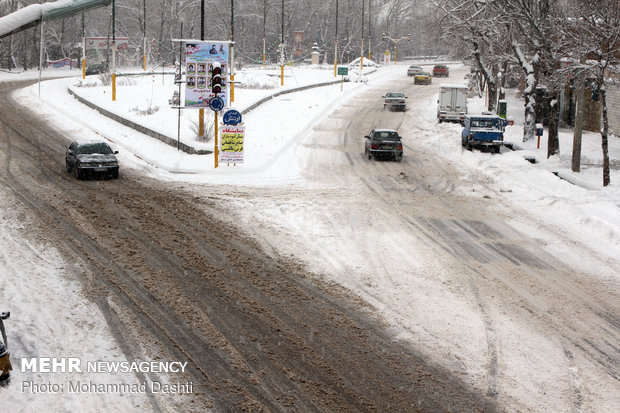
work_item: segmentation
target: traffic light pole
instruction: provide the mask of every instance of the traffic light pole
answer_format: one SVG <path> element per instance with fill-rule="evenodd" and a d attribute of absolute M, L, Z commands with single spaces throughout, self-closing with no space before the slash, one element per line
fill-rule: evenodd
<path fill-rule="evenodd" d="M 219 133 L 218 120 L 218 113 L 216 110 L 214 113 L 214 124 L 215 122 L 214 130 L 215 134 L 214 149 L 214 168 L 218 167 L 219 158 L 218 137 Z"/>

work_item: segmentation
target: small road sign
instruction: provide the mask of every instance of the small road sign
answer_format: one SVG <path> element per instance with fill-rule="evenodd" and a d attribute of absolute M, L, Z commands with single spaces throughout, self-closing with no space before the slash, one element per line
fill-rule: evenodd
<path fill-rule="evenodd" d="M 348 67 L 338 67 L 337 70 L 337 75 L 341 75 L 344 76 L 348 75 Z"/>
<path fill-rule="evenodd" d="M 222 110 L 224 106 L 224 102 L 222 98 L 216 96 L 216 97 L 211 98 L 209 101 L 209 106 L 213 111 L 218 112 Z"/>
<path fill-rule="evenodd" d="M 232 109 L 225 112 L 223 118 L 223 123 L 227 125 L 236 125 L 240 123 L 242 118 L 241 113 L 236 110 Z"/>

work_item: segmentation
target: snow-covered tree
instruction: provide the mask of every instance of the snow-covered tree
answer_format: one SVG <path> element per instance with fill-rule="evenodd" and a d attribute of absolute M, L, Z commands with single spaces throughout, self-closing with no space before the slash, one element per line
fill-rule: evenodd
<path fill-rule="evenodd" d="M 559 116 L 559 84 L 555 76 L 563 56 L 562 27 L 564 18 L 561 0 L 505 0 L 489 2 L 493 9 L 502 16 L 509 27 L 509 36 L 514 54 L 524 74 L 526 81 L 524 92 L 525 106 L 524 141 L 534 140 L 535 134 L 537 110 L 544 110 L 548 113 L 549 131 L 548 156 L 559 154 L 558 124 Z M 549 104 L 549 108 L 536 108 L 536 89 L 544 80 Z"/>
<path fill-rule="evenodd" d="M 606 96 L 607 84 L 614 81 L 619 81 L 617 77 L 620 73 L 620 8 L 616 0 L 599 0 L 595 2 L 584 0 L 570 0 L 568 9 L 571 17 L 567 22 L 565 35 L 571 42 L 571 56 L 577 69 L 585 72 L 592 81 L 592 90 L 594 95 L 598 95 L 601 105 L 602 124 L 601 129 L 603 160 L 603 185 L 607 186 L 610 182 L 609 160 L 608 149 L 609 129 L 608 108 Z"/>
<path fill-rule="evenodd" d="M 464 58 L 473 61 L 484 80 L 484 84 L 488 87 L 488 111 L 496 111 L 497 107 L 498 77 L 499 69 L 507 60 L 505 52 L 506 25 L 501 20 L 502 16 L 490 7 L 488 3 L 475 0 L 434 0 L 438 7 L 443 13 L 443 21 L 439 26 L 443 28 L 442 35 L 446 41 L 453 42 L 457 40 L 463 48 L 459 54 Z"/>

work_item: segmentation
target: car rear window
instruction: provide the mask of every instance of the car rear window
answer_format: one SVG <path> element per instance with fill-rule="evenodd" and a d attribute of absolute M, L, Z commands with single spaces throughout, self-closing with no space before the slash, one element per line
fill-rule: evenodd
<path fill-rule="evenodd" d="M 80 146 L 77 150 L 77 154 L 112 154 L 113 152 L 109 146 L 105 143 L 95 143 L 93 144 L 87 144 Z"/>
<path fill-rule="evenodd" d="M 484 128 L 493 128 L 497 127 L 498 121 L 497 123 L 497 119 L 472 119 L 471 122 L 471 127 Z"/>
<path fill-rule="evenodd" d="M 396 132 L 382 131 L 378 131 L 380 132 L 375 132 L 374 137 L 375 139 L 380 140 L 399 140 L 400 138 Z"/>

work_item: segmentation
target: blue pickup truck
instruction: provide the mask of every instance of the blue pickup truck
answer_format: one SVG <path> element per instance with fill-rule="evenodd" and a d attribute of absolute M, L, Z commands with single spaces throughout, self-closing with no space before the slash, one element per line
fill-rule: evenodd
<path fill-rule="evenodd" d="M 475 148 L 485 151 L 488 150 L 497 153 L 499 153 L 501 147 L 504 146 L 504 131 L 507 123 L 505 119 L 493 114 L 484 114 L 480 115 L 466 115 L 464 119 L 464 128 L 462 132 L 462 146 L 468 150 Z"/>

